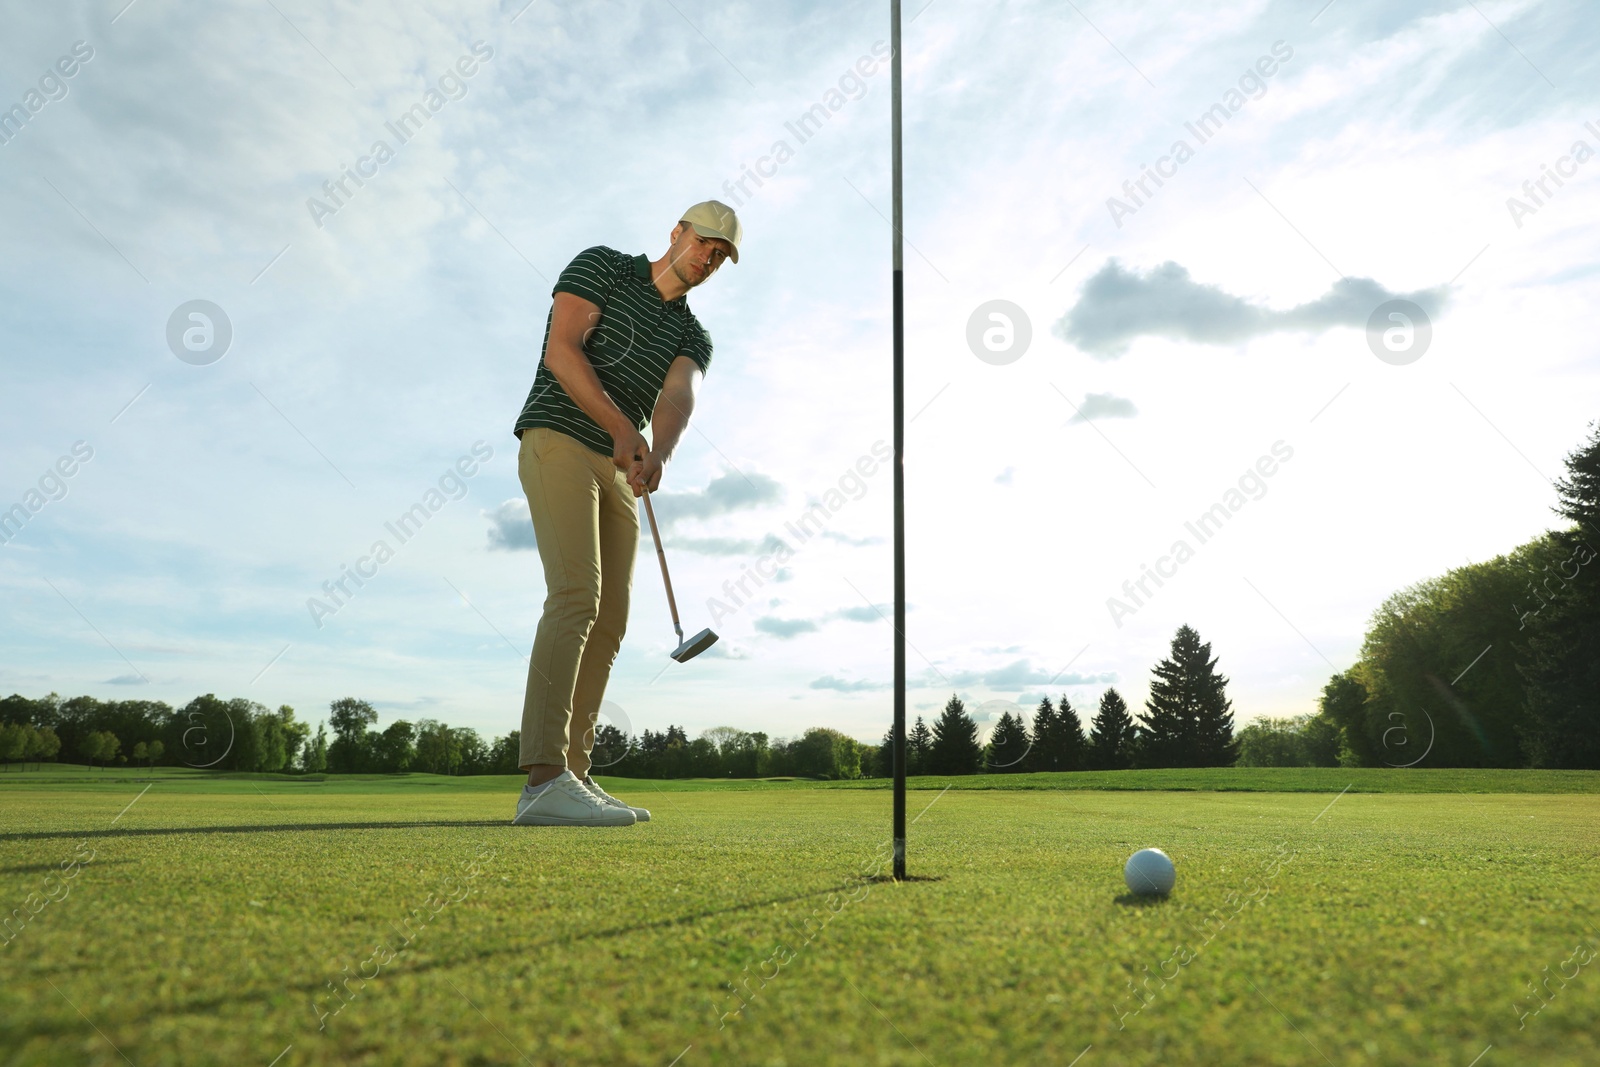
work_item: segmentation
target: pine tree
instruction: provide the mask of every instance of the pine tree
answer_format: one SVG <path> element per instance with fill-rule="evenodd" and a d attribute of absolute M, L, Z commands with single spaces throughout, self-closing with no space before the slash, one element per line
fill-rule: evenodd
<path fill-rule="evenodd" d="M 932 730 L 933 739 L 929 755 L 929 774 L 961 775 L 978 773 L 981 768 L 983 752 L 978 740 L 978 726 L 967 712 L 959 697 L 953 694 Z"/>
<path fill-rule="evenodd" d="M 1047 697 L 1042 700 L 1035 721 L 1031 769 L 1046 771 L 1076 771 L 1085 769 L 1088 764 L 1088 743 L 1084 735 L 1081 723 L 1067 696 L 1062 694 L 1058 712 Z"/>
<path fill-rule="evenodd" d="M 1046 696 L 1041 701 L 1035 713 L 1032 731 L 1032 746 L 1026 762 L 1028 771 L 1052 771 L 1065 769 L 1054 764 L 1052 760 L 1052 744 L 1057 731 L 1058 720 L 1051 700 Z"/>
<path fill-rule="evenodd" d="M 1193 744 L 1194 725 L 1188 709 L 1183 706 L 1181 700 L 1158 694 L 1158 689 L 1163 683 L 1159 680 L 1152 684 L 1145 712 L 1139 717 L 1142 733 L 1138 754 L 1138 766 L 1156 768 L 1188 766 Z M 1158 680 L 1162 677 L 1163 668 L 1168 666 L 1166 660 L 1155 669 Z"/>
<path fill-rule="evenodd" d="M 912 729 L 907 736 L 907 775 L 921 775 L 927 773 L 934 740 L 933 735 L 925 723 L 922 717 L 918 716 Z"/>
<path fill-rule="evenodd" d="M 1055 746 L 1059 754 L 1059 770 L 1076 771 L 1088 769 L 1088 742 L 1077 713 L 1071 706 L 1067 694 L 1060 698 L 1057 718 Z"/>
<path fill-rule="evenodd" d="M 1173 638 L 1169 657 L 1156 665 L 1144 716 L 1140 716 L 1143 730 L 1140 764 L 1149 767 L 1200 767 L 1232 765 L 1236 758 L 1231 703 L 1224 694 L 1228 679 L 1216 672 L 1210 644 L 1202 642 L 1196 630 L 1183 624 Z"/>
<path fill-rule="evenodd" d="M 991 736 L 986 755 L 986 763 L 988 771 L 999 773 L 1017 773 L 1026 769 L 1024 765 L 1031 744 L 1026 725 L 1020 716 L 1013 716 L 1008 709 L 1002 715 Z"/>
<path fill-rule="evenodd" d="M 1553 535 L 1567 558 L 1556 567 L 1563 582 L 1559 593 L 1533 617 L 1526 664 L 1521 668 L 1526 684 L 1526 744 L 1534 766 L 1600 769 L 1600 634 L 1600 520 L 1600 424 L 1594 424 L 1590 440 L 1566 458 L 1567 475 L 1556 482 L 1559 503 L 1554 510 L 1577 525 Z"/>
<path fill-rule="evenodd" d="M 894 730 L 892 722 L 878 748 L 876 762 L 876 777 L 894 778 Z M 907 762 L 906 775 L 921 773 L 922 763 L 919 758 L 916 746 L 916 727 L 907 732 L 905 756 Z M 926 733 L 927 729 L 919 717 L 916 724 Z"/>
<path fill-rule="evenodd" d="M 1090 762 L 1093 769 L 1106 770 L 1126 769 L 1132 765 L 1132 757 L 1138 745 L 1138 728 L 1128 710 L 1125 701 L 1114 688 L 1108 688 L 1100 700 L 1098 711 L 1093 721 L 1090 743 Z"/>

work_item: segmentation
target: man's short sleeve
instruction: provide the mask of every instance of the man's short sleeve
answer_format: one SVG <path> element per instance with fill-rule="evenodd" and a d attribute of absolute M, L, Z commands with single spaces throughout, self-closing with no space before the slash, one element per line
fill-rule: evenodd
<path fill-rule="evenodd" d="M 578 296 L 604 309 L 617 278 L 617 254 L 605 246 L 595 246 L 580 252 L 561 273 L 552 290 L 552 294 L 564 292 Z"/>
<path fill-rule="evenodd" d="M 708 333 L 691 313 L 688 317 L 682 342 L 676 354 L 687 356 L 695 362 L 703 375 L 707 372 L 712 358 L 712 343 Z"/>

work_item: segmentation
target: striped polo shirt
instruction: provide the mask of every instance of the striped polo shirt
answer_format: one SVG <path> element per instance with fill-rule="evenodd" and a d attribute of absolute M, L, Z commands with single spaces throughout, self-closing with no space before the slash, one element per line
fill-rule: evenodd
<path fill-rule="evenodd" d="M 652 279 L 649 259 L 644 255 L 629 256 L 609 247 L 595 246 L 582 251 L 561 273 L 551 293 L 569 292 L 593 303 L 602 310 L 599 323 L 582 346 L 604 391 L 639 431 L 645 430 L 671 364 L 679 354 L 690 357 L 704 374 L 712 356 L 712 345 L 708 334 L 690 310 L 685 296 L 664 302 Z M 520 438 L 524 429 L 543 426 L 563 432 L 610 458 L 614 445 L 611 435 L 581 410 L 549 370 L 545 362 L 553 319 L 553 303 L 547 321 L 538 370 L 527 400 L 515 424 L 514 433 Z"/>

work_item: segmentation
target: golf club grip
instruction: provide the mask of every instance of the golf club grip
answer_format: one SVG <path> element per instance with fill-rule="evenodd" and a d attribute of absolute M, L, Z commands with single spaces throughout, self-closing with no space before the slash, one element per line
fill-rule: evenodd
<path fill-rule="evenodd" d="M 661 540 L 650 499 L 650 492 L 647 487 L 642 495 L 657 552 L 675 630 L 681 633 L 681 628 Z"/>

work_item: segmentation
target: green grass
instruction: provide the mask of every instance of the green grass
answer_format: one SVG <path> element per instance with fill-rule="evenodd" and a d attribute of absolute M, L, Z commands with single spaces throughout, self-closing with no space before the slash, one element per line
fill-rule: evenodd
<path fill-rule="evenodd" d="M 1555 973 L 1585 937 L 1600 950 L 1600 803 L 1591 777 L 1532 772 L 1392 772 L 1341 772 L 1318 793 L 1319 772 L 1129 772 L 1109 786 L 1052 788 L 913 789 L 910 884 L 866 880 L 886 842 L 888 794 L 831 783 L 605 783 L 656 814 L 652 823 L 613 831 L 509 827 L 515 779 L 334 778 L 319 782 L 184 774 L 0 775 L 0 914 L 20 906 L 65 859 L 80 856 L 78 875 L 0 949 L 0 1051 L 17 1064 L 292 1064 L 602 1064 L 875 1065 L 1054 1064 L 1107 1064 L 1440 1065 L 1485 1067 L 1600 1063 L 1600 959 L 1579 971 L 1522 1030 L 1514 1006 L 1532 978 Z M 1127 897 L 1119 873 L 1125 855 L 1143 845 L 1163 846 L 1179 864 L 1177 891 L 1156 903 Z M 349 969 L 374 975 L 321 1030 L 312 1002 Z M 384 965 L 369 961 L 411 914 L 412 945 Z M 1145 1007 L 1134 1014 L 1128 984 L 1162 972 Z M 737 1016 L 729 984 L 744 981 L 750 1001 Z"/>

